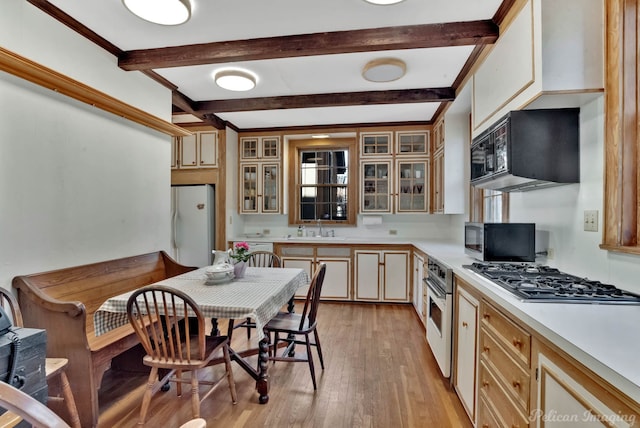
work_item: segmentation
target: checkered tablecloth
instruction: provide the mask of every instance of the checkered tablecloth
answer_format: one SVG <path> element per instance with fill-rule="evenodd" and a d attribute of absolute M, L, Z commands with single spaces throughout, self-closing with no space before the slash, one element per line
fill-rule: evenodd
<path fill-rule="evenodd" d="M 204 316 L 210 318 L 241 319 L 250 317 L 255 320 L 258 339 L 264 338 L 263 327 L 291 298 L 299 287 L 309 283 L 309 278 L 306 272 L 300 269 L 282 268 L 260 268 L 248 267 L 244 278 L 236 279 L 228 283 L 217 285 L 206 285 L 205 267 L 175 277 L 160 281 L 156 284 L 176 288 L 186 293 L 199 305 Z M 125 305 L 133 291 L 107 299 L 94 314 L 95 334 L 98 336 L 128 323 Z"/>

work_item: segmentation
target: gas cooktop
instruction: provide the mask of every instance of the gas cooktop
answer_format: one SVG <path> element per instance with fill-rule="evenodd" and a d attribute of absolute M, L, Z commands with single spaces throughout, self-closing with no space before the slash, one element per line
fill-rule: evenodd
<path fill-rule="evenodd" d="M 524 301 L 541 302 L 599 303 L 612 304 L 640 304 L 640 296 L 620 289 L 615 286 L 563 273 L 557 269 L 546 266 L 522 263 L 489 263 L 483 262 L 464 266 L 509 291 Z"/>

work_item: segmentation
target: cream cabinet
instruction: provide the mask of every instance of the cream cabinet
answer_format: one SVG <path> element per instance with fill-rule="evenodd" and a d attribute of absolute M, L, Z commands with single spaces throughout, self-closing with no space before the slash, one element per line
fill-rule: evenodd
<path fill-rule="evenodd" d="M 293 268 L 300 268 L 306 271 L 310 279 L 319 264 L 324 262 L 327 266 L 321 296 L 321 300 L 349 300 L 351 285 L 351 248 L 346 246 L 296 245 L 277 244 L 274 251 L 281 256 L 284 267 Z M 309 287 L 305 286 L 298 289 L 295 295 L 298 298 L 305 298 Z"/>
<path fill-rule="evenodd" d="M 240 137 L 239 157 L 241 161 L 253 161 L 260 160 L 271 161 L 281 159 L 281 144 L 279 136 L 253 136 L 249 137 Z"/>
<path fill-rule="evenodd" d="M 397 250 L 355 249 L 354 254 L 354 288 L 355 292 L 354 299 L 361 301 L 404 302 L 411 301 L 409 294 L 410 262 L 410 250 Z"/>
<path fill-rule="evenodd" d="M 172 140 L 172 150 L 171 165 L 172 169 L 186 169 L 209 168 L 214 168 L 218 166 L 218 137 L 217 132 L 211 131 L 198 131 L 189 136 L 175 137 Z"/>
<path fill-rule="evenodd" d="M 272 137 L 241 137 L 239 143 L 239 176 L 238 180 L 239 200 L 238 213 L 243 214 L 281 214 L 283 210 L 283 203 L 282 196 L 283 192 L 281 151 L 280 136 Z"/>
<path fill-rule="evenodd" d="M 456 277 L 455 281 L 454 340 L 453 385 L 464 407 L 472 422 L 476 419 L 476 395 L 478 368 L 477 347 L 479 315 L 479 300 L 470 292 L 471 286 L 467 285 L 460 279 Z"/>
<path fill-rule="evenodd" d="M 434 125 L 434 137 L 432 145 L 432 162 L 433 172 L 431 183 L 432 183 L 431 196 L 431 212 L 434 213 L 440 214 L 444 213 L 444 198 L 445 194 L 444 179 L 445 133 L 444 118 Z"/>
<path fill-rule="evenodd" d="M 531 413 L 532 425 L 540 427 L 626 427 L 636 426 L 640 420 L 639 404 L 623 396 L 608 384 L 579 365 L 566 359 L 539 340 L 533 339 L 533 355 L 532 374 L 537 380 L 532 396 L 536 400 Z"/>
<path fill-rule="evenodd" d="M 282 177 L 280 163 L 267 163 L 257 162 L 255 163 L 241 163 L 239 169 L 240 175 L 239 179 L 240 185 L 240 203 L 239 212 L 242 214 L 276 214 L 281 213 L 281 186 L 282 188 L 281 177 Z"/>
<path fill-rule="evenodd" d="M 413 213 L 424 213 L 429 211 L 429 131 L 398 131 L 394 132 L 364 132 L 360 134 L 360 213 L 386 213 L 390 214 Z"/>
<path fill-rule="evenodd" d="M 424 281 L 423 283 L 424 273 L 425 257 L 421 254 L 414 252 L 413 256 L 412 277 L 413 286 L 412 289 L 412 303 L 424 326 L 425 322 L 424 314 L 423 306 L 423 295 Z"/>
<path fill-rule="evenodd" d="M 600 0 L 528 0 L 508 27 L 500 32 L 500 37 L 473 76 L 473 136 L 477 135 L 510 110 L 519 110 L 523 108 L 575 107 L 603 92 L 604 84 L 604 21 L 603 14 L 604 2 Z M 558 43 L 559 40 L 571 41 L 566 43 Z"/>

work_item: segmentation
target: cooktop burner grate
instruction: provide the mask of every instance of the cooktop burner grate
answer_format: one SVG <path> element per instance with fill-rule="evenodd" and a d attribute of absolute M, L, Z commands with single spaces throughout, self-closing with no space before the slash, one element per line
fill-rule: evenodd
<path fill-rule="evenodd" d="M 620 289 L 612 285 L 571 275 L 561 272 L 557 269 L 546 266 L 522 263 L 474 263 L 463 267 L 473 271 L 488 279 L 526 301 L 547 302 L 615 303 L 640 304 L 640 296 Z"/>

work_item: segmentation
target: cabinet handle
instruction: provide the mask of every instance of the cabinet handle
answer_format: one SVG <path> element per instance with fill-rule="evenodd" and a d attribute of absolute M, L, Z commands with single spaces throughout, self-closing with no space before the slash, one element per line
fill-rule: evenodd
<path fill-rule="evenodd" d="M 468 326 L 468 323 L 464 321 L 462 323 L 462 327 L 465 328 L 469 327 Z"/>
<path fill-rule="evenodd" d="M 522 341 L 520 339 L 514 338 L 513 337 L 513 342 L 512 340 L 513 346 L 520 348 L 522 347 Z"/>
<path fill-rule="evenodd" d="M 519 389 L 521 387 L 521 383 L 517 380 L 513 380 L 512 382 L 512 386 Z"/>

